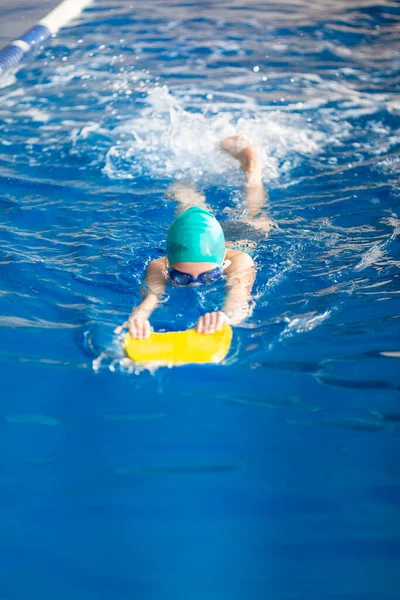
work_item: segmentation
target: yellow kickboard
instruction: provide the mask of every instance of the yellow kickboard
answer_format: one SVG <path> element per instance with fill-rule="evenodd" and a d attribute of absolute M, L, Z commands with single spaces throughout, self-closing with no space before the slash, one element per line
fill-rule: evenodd
<path fill-rule="evenodd" d="M 225 358 L 229 350 L 232 337 L 232 328 L 224 323 L 222 330 L 211 334 L 202 334 L 193 329 L 184 331 L 161 333 L 152 332 L 148 339 L 133 339 L 128 332 L 124 341 L 124 349 L 129 358 L 138 363 L 145 363 L 154 362 L 164 365 L 179 365 L 191 363 L 219 363 Z"/>

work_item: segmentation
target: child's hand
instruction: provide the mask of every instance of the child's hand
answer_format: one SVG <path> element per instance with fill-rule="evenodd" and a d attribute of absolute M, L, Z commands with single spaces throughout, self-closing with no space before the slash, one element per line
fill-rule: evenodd
<path fill-rule="evenodd" d="M 207 313 L 198 319 L 196 327 L 197 332 L 205 334 L 212 334 L 217 331 L 221 331 L 224 323 L 229 323 L 228 318 L 223 311 L 219 311 Z"/>
<path fill-rule="evenodd" d="M 115 328 L 114 333 L 118 334 L 122 332 L 124 328 L 128 329 L 131 336 L 136 339 L 145 339 L 149 337 L 151 333 L 151 328 L 149 320 L 143 316 L 137 315 L 136 316 L 132 316 L 122 325 Z"/>

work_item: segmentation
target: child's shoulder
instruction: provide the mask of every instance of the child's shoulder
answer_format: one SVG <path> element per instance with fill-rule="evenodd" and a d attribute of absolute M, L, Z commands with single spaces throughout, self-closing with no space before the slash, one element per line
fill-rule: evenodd
<path fill-rule="evenodd" d="M 251 258 L 250 254 L 241 250 L 236 249 L 232 248 L 227 248 L 226 257 L 227 259 L 238 258 L 244 258 L 246 257 Z"/>
<path fill-rule="evenodd" d="M 165 257 L 163 256 L 156 259 L 151 260 L 149 264 L 149 266 L 152 265 L 164 265 L 165 263 Z"/>
<path fill-rule="evenodd" d="M 243 251 L 230 248 L 227 248 L 226 258 L 237 265 L 244 266 L 253 266 L 254 262 L 252 258 L 248 253 Z"/>
<path fill-rule="evenodd" d="M 166 264 L 165 257 L 161 257 L 150 261 L 147 266 L 147 275 L 155 275 L 160 274 L 164 275 L 166 271 Z"/>

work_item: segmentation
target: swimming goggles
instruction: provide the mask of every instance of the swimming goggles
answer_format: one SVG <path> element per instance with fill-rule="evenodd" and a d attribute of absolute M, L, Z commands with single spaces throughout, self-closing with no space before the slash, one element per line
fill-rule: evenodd
<path fill-rule="evenodd" d="M 168 270 L 169 276 L 172 282 L 178 285 L 185 286 L 194 283 L 206 284 L 210 284 L 215 282 L 221 278 L 223 274 L 223 267 L 217 267 L 209 271 L 199 274 L 197 278 L 195 278 L 190 274 L 182 272 L 171 267 Z"/>

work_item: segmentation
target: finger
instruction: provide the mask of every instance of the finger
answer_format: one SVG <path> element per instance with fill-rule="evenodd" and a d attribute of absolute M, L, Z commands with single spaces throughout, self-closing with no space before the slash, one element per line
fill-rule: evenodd
<path fill-rule="evenodd" d="M 146 319 L 141 322 L 141 330 L 142 338 L 140 339 L 145 339 L 149 337 L 150 333 L 150 324 L 148 320 Z"/>
<path fill-rule="evenodd" d="M 212 313 L 206 313 L 206 314 L 204 317 L 205 322 L 204 331 L 206 334 L 212 333 Z"/>
<path fill-rule="evenodd" d="M 118 326 L 114 329 L 114 333 L 118 334 L 122 332 L 124 328 L 126 328 L 128 325 L 127 321 L 126 323 L 125 321 L 122 325 Z"/>
<path fill-rule="evenodd" d="M 204 323 L 204 332 L 206 332 L 207 333 L 209 329 L 211 317 L 210 313 L 206 313 L 203 317 Z"/>
<path fill-rule="evenodd" d="M 218 312 L 217 315 L 216 329 L 217 331 L 221 331 L 224 323 L 224 313 L 220 312 Z"/>
<path fill-rule="evenodd" d="M 202 333 L 203 331 L 204 320 L 203 317 L 200 317 L 198 320 L 197 324 L 196 329 L 198 333 Z"/>
<path fill-rule="evenodd" d="M 137 325 L 135 321 L 131 321 L 129 325 L 129 332 L 131 336 L 132 337 L 136 339 L 138 336 Z"/>
<path fill-rule="evenodd" d="M 138 334 L 139 339 L 143 339 L 144 337 L 145 328 L 144 327 L 144 323 L 143 321 L 139 321 L 137 326 Z"/>
<path fill-rule="evenodd" d="M 144 323 L 144 338 L 149 338 L 151 334 L 151 328 L 150 323 L 147 319 Z"/>
<path fill-rule="evenodd" d="M 210 316 L 210 320 L 209 329 L 208 328 L 209 333 L 215 333 L 217 324 L 217 318 L 218 314 L 217 312 L 213 312 Z"/>
<path fill-rule="evenodd" d="M 215 332 L 217 328 L 218 320 L 219 316 L 219 312 L 217 311 L 213 313 L 212 314 L 212 324 L 213 332 Z"/>
<path fill-rule="evenodd" d="M 131 335 L 136 339 L 142 339 L 143 335 L 143 323 L 141 319 L 137 318 L 133 318 L 131 322 Z"/>

